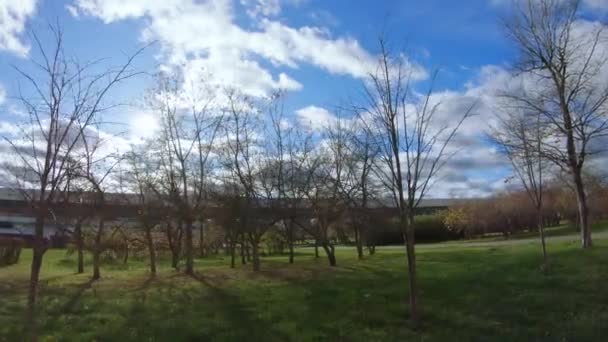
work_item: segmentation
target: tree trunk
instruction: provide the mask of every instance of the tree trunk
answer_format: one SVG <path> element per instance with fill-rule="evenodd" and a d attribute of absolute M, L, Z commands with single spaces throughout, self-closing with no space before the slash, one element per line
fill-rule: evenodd
<path fill-rule="evenodd" d="M 33 256 L 31 266 L 30 279 L 28 297 L 28 305 L 27 307 L 28 321 L 33 324 L 34 322 L 35 312 L 37 300 L 39 277 L 41 267 L 44 253 L 46 252 L 46 243 L 44 240 L 44 235 L 43 231 L 44 227 L 44 218 L 39 215 L 37 216 L 35 224 L 35 235 L 33 243 Z"/>
<path fill-rule="evenodd" d="M 292 240 L 290 240 L 289 245 L 289 263 L 292 264 L 294 263 L 294 244 Z"/>
<path fill-rule="evenodd" d="M 193 266 L 193 221 L 189 219 L 186 223 L 185 245 L 186 263 L 186 268 L 185 273 L 189 275 L 194 275 Z"/>
<path fill-rule="evenodd" d="M 242 265 L 245 265 L 247 262 L 245 252 L 246 244 L 245 237 L 244 233 L 242 233 L 241 240 L 241 250 L 240 248 L 241 259 Z"/>
<path fill-rule="evenodd" d="M 592 242 L 591 233 L 588 221 L 588 208 L 586 195 L 584 190 L 584 186 L 580 169 L 579 169 L 574 172 L 574 179 L 576 190 L 578 210 L 578 215 L 580 220 L 580 224 L 581 242 L 583 248 L 588 248 L 592 246 Z"/>
<path fill-rule="evenodd" d="M 236 241 L 233 239 L 231 239 L 230 244 L 231 262 L 230 266 L 231 268 L 235 268 L 236 250 Z"/>
<path fill-rule="evenodd" d="M 315 238 L 315 244 L 314 246 L 315 250 L 314 248 L 315 254 L 315 259 L 318 259 L 319 257 L 318 245 L 318 241 Z"/>
<path fill-rule="evenodd" d="M 176 269 L 176 270 L 178 269 L 179 259 L 179 253 L 177 251 L 173 250 L 172 251 L 172 268 Z"/>
<path fill-rule="evenodd" d="M 538 228 L 541 242 L 543 257 L 543 269 L 546 269 L 548 265 L 548 260 L 546 248 L 544 229 L 544 224 L 542 210 L 538 208 Z"/>
<path fill-rule="evenodd" d="M 199 228 L 199 256 L 201 257 L 205 257 L 206 255 L 204 243 L 204 222 L 201 220 Z"/>
<path fill-rule="evenodd" d="M 415 243 L 414 218 L 413 213 L 409 212 L 407 218 L 404 236 L 407 257 L 408 269 L 409 293 L 410 315 L 410 320 L 416 325 L 418 322 L 417 289 L 416 268 Z"/>
<path fill-rule="evenodd" d="M 368 249 L 369 253 L 370 256 L 375 254 L 375 245 L 368 245 Z"/>
<path fill-rule="evenodd" d="M 76 225 L 75 230 L 75 237 L 77 249 L 77 263 L 78 261 L 77 269 L 77 273 L 80 274 L 84 273 L 84 244 L 82 232 L 82 225 L 79 221 Z"/>
<path fill-rule="evenodd" d="M 363 248 L 360 233 L 359 228 L 355 226 L 354 230 L 355 234 L 355 241 L 358 259 L 358 260 L 362 260 L 363 258 Z"/>
<path fill-rule="evenodd" d="M 294 263 L 294 224 L 292 220 L 290 220 L 290 222 L 288 226 L 288 233 L 287 231 L 288 242 L 287 240 L 289 251 L 289 263 L 292 264 Z"/>
<path fill-rule="evenodd" d="M 259 246 L 259 240 L 256 236 L 256 238 L 252 239 L 252 247 L 253 269 L 256 272 L 260 270 Z"/>
<path fill-rule="evenodd" d="M 171 252 L 172 260 L 171 264 L 173 268 L 177 270 L 179 264 L 180 252 L 181 246 L 179 242 L 181 238 L 178 236 L 174 236 L 174 232 L 173 228 L 168 224 L 166 232 L 167 238 Z"/>
<path fill-rule="evenodd" d="M 334 266 L 336 266 L 335 248 L 333 245 L 326 242 L 321 244 L 328 258 L 329 265 L 333 267 Z"/>
<path fill-rule="evenodd" d="M 93 255 L 93 275 L 92 280 L 96 280 L 100 279 L 100 266 L 101 244 L 101 240 L 104 227 L 104 219 L 100 217 L 98 229 L 96 234 L 94 242 Z"/>
<path fill-rule="evenodd" d="M 128 261 L 129 255 L 129 246 L 127 238 L 125 236 L 125 252 L 123 260 L 123 265 L 126 265 Z"/>
<path fill-rule="evenodd" d="M 156 256 L 155 249 L 150 227 L 146 227 L 146 239 L 148 248 L 150 263 L 150 270 L 151 276 L 155 276 L 156 274 Z"/>

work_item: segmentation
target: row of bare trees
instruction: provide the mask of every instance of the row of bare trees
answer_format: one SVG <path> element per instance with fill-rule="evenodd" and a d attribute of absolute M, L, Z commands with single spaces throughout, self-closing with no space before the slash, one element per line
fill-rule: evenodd
<path fill-rule="evenodd" d="M 420 93 L 412 84 L 413 65 L 400 53 L 393 53 L 384 40 L 380 40 L 378 64 L 363 84 L 363 97 L 345 110 L 348 115 L 334 118 L 321 132 L 307 130 L 292 116 L 284 113 L 282 92 L 266 98 L 254 98 L 241 94 L 238 89 L 217 89 L 201 80 L 189 85 L 181 74 L 165 70 L 159 74 L 145 101 L 158 120 L 160 128 L 153 137 L 127 151 L 112 151 L 111 137 L 105 130 L 102 114 L 113 107 L 106 102 L 111 90 L 125 81 L 140 74 L 131 67 L 140 50 L 117 67 L 105 67 L 105 60 L 81 64 L 64 52 L 62 31 L 51 27 L 51 47 L 33 34 L 40 58 L 34 61 L 35 72 L 16 69 L 31 88 L 19 96 L 28 116 L 19 135 L 6 139 L 20 162 L 6 166 L 18 187 L 34 208 L 36 220 L 28 304 L 29 314 L 33 317 L 43 256 L 48 247 L 43 235 L 49 219 L 56 223 L 62 219 L 51 210 L 59 203 L 81 202 L 83 208 L 65 226 L 78 248 L 78 272 L 83 272 L 84 226 L 93 227 L 93 279 L 100 278 L 100 255 L 113 203 L 123 203 L 137 208 L 137 226 L 143 230 L 152 275 L 156 273 L 156 232 L 163 230 L 176 269 L 183 256 L 186 274 L 194 275 L 195 237 L 198 228 L 199 253 L 204 256 L 205 226 L 215 224 L 223 227 L 225 247 L 234 267 L 238 246 L 243 259 L 250 252 L 254 272 L 261 269 L 260 245 L 266 231 L 277 231 L 287 242 L 290 262 L 294 262 L 294 244 L 303 234 L 314 241 L 315 249 L 322 248 L 332 266 L 336 265 L 335 227 L 347 225 L 352 230 L 359 259 L 363 258 L 364 235 L 371 225 L 365 209 L 371 206 L 386 205 L 396 208 L 406 250 L 409 287 L 410 319 L 418 321 L 414 213 L 439 177 L 439 172 L 455 152 L 450 146 L 461 126 L 475 111 L 474 103 L 446 118 L 433 92 L 434 74 L 427 91 Z M 585 32 L 579 27 L 578 1 L 529 0 L 517 10 L 506 26 L 520 53 L 519 77 L 540 86 L 508 89 L 502 94 L 504 114 L 491 134 L 508 158 L 538 214 L 538 225 L 546 263 L 542 216 L 546 167 L 554 164 L 571 178 L 577 201 L 583 247 L 591 247 L 587 195 L 582 170 L 589 157 L 601 151 L 596 142 L 608 133 L 607 109 L 608 89 L 596 80 L 606 66 L 603 26 Z"/>

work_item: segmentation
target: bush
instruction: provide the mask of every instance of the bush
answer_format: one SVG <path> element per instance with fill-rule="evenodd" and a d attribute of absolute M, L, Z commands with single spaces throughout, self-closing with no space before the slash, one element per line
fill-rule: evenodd
<path fill-rule="evenodd" d="M 421 215 L 415 217 L 415 239 L 416 243 L 437 242 L 457 239 L 462 238 L 462 232 L 449 230 L 444 222 L 444 212 L 438 212 L 433 214 Z M 395 245 L 404 243 L 403 236 L 397 218 L 383 219 L 377 219 L 376 225 L 367 234 L 368 238 L 376 245 Z"/>
<path fill-rule="evenodd" d="M 24 240 L 17 238 L 0 238 L 0 266 L 3 266 L 15 264 L 18 262 L 21 251 L 24 245 Z"/>
<path fill-rule="evenodd" d="M 439 212 L 429 215 L 421 215 L 415 217 L 415 238 L 416 242 L 436 242 L 459 239 L 463 235 L 459 232 L 448 229 L 444 221 L 445 212 Z"/>

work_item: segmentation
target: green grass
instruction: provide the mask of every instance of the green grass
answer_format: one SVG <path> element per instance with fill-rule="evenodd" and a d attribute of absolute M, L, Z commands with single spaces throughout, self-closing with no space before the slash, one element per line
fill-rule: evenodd
<path fill-rule="evenodd" d="M 191 278 L 171 270 L 167 261 L 163 261 L 157 279 L 149 280 L 145 262 L 130 261 L 128 265 L 103 265 L 101 281 L 89 283 L 89 274 L 75 275 L 75 260 L 60 250 L 51 250 L 46 254 L 42 273 L 43 283 L 37 331 L 42 341 L 165 341 L 444 341 L 493 340 L 601 341 L 608 339 L 608 252 L 608 240 L 597 240 L 591 250 L 580 250 L 578 243 L 566 242 L 549 243 L 551 269 L 546 275 L 539 271 L 539 248 L 534 244 L 464 248 L 456 246 L 434 249 L 418 249 L 418 262 L 422 324 L 415 330 L 407 321 L 407 284 L 404 253 L 398 248 L 380 248 L 376 255 L 357 262 L 355 250 L 348 248 L 337 249 L 338 268 L 327 267 L 325 258 L 315 260 L 311 249 L 300 249 L 294 265 L 286 264 L 286 257 L 263 258 L 261 273 L 250 272 L 249 265 L 232 270 L 227 267 L 228 259 L 216 258 L 196 260 L 197 277 Z M 0 268 L 0 340 L 18 341 L 23 339 L 23 318 L 30 254 L 27 250 L 18 265 Z"/>

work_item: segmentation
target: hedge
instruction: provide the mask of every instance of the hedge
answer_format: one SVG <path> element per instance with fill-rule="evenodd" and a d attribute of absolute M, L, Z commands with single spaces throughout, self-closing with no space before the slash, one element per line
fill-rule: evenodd
<path fill-rule="evenodd" d="M 17 238 L 4 238 L 0 237 L 0 266 L 3 266 L 15 264 L 18 262 L 21 251 L 24 245 L 24 240 Z"/>

